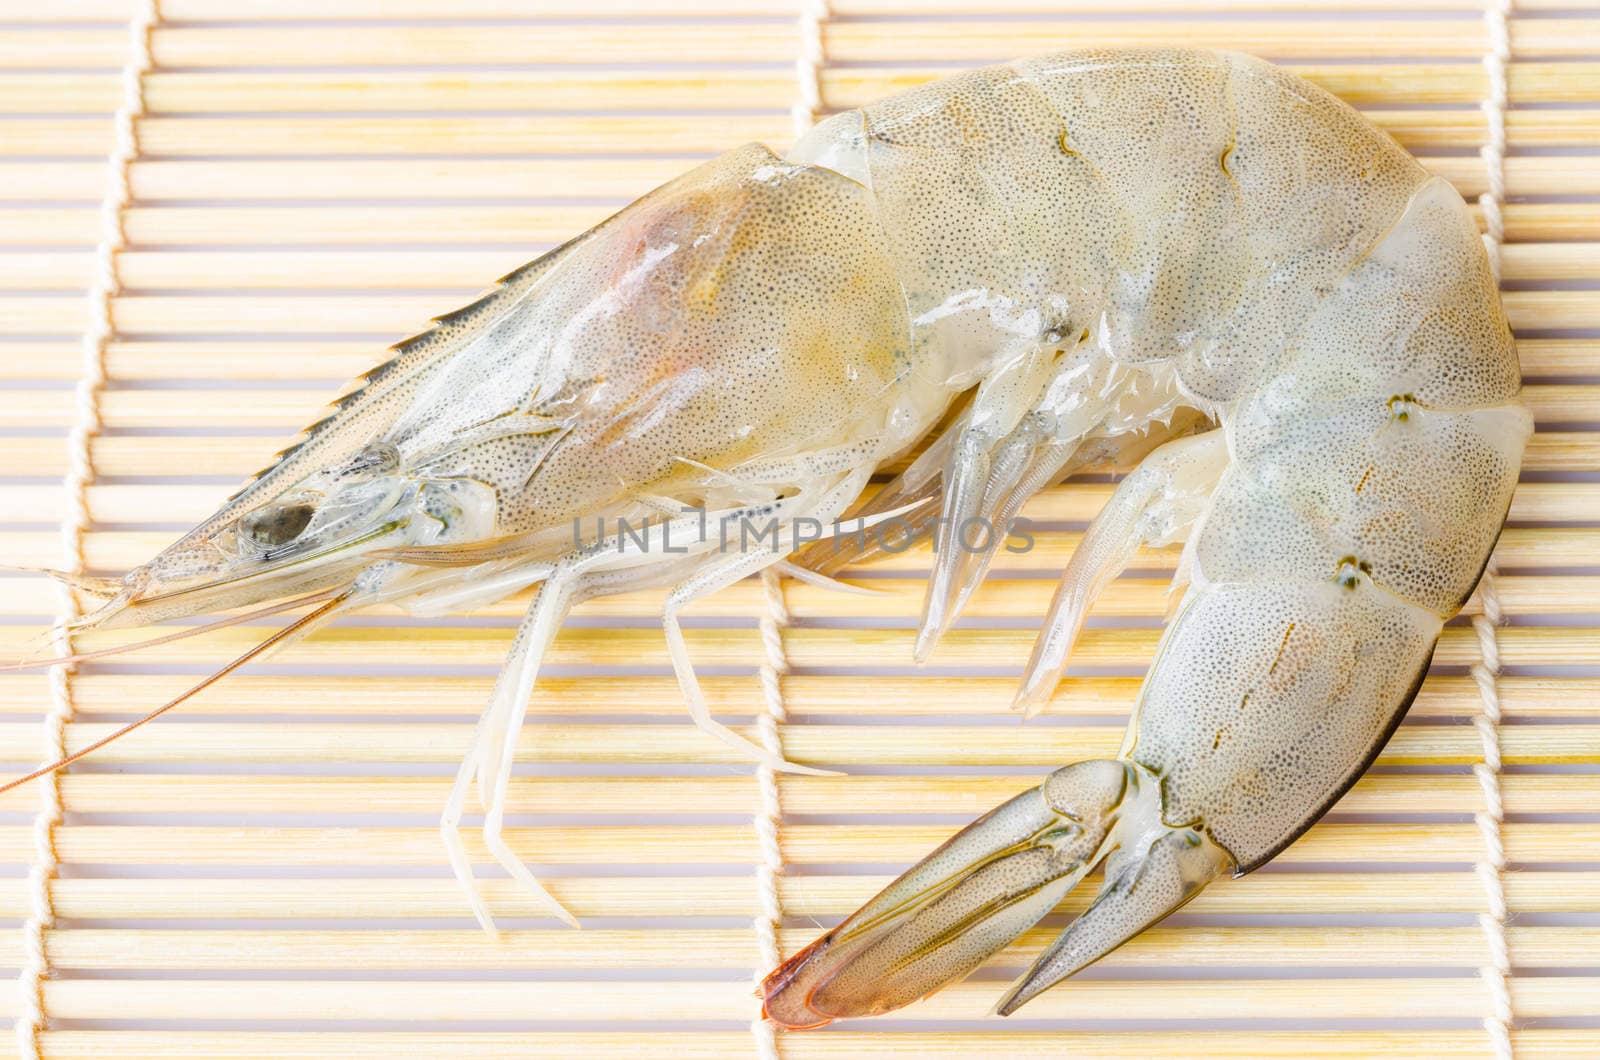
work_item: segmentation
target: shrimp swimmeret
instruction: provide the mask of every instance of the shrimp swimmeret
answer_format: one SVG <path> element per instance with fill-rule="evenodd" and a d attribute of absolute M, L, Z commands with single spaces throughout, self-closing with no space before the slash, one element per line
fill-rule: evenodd
<path fill-rule="evenodd" d="M 514 743 L 551 638 L 576 602 L 608 593 L 663 586 L 665 633 L 690 712 L 706 731 L 790 770 L 710 717 L 675 617 L 689 602 L 776 564 L 820 578 L 872 553 L 864 536 L 798 556 L 799 526 L 914 512 L 936 547 L 916 649 L 926 659 L 984 576 L 994 548 L 957 547 L 974 520 L 1002 527 L 1034 493 L 1089 462 L 1143 452 L 1072 556 L 1025 670 L 1016 705 L 1030 712 L 1048 703 L 1090 604 L 1141 544 L 1183 543 L 1181 592 L 1119 757 L 1071 764 L 972 825 L 767 979 L 766 1014 L 790 1028 L 887 1011 L 959 978 L 1042 916 L 1099 861 L 1108 867 L 1100 894 L 1001 1003 L 1007 1013 L 1165 916 L 1218 876 L 1257 868 L 1310 827 L 1373 760 L 1416 691 L 1440 630 L 1473 590 L 1500 530 L 1532 423 L 1518 400 L 1519 367 L 1481 242 L 1459 196 L 1341 102 L 1269 64 L 1237 54 L 1171 50 L 1060 54 L 966 73 L 821 122 L 785 155 L 751 144 L 704 164 L 503 280 L 497 290 L 407 343 L 264 473 L 181 540 L 121 580 L 74 579 L 107 599 L 77 629 L 124 627 L 249 607 L 316 606 L 223 672 L 362 606 L 388 601 L 434 615 L 538 587 L 444 810 L 443 838 L 479 921 L 492 925 L 456 827 L 475 779 L 485 811 L 484 840 L 502 867 L 545 894 L 501 837 Z M 727 549 L 708 526 L 752 515 L 784 528 Z M 875 470 L 926 441 L 927 449 L 868 503 L 861 500 Z"/>

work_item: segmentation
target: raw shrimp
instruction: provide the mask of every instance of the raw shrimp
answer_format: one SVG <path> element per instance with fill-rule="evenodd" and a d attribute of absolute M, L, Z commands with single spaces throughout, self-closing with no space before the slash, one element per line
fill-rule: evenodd
<path fill-rule="evenodd" d="M 1419 688 L 1443 622 L 1457 613 L 1481 576 L 1506 514 L 1532 419 L 1519 403 L 1519 364 L 1483 246 L 1460 197 L 1342 103 L 1280 70 L 1241 55 L 1171 51 L 1074 54 L 980 70 L 826 122 L 792 154 L 830 165 L 872 187 L 902 266 L 913 326 L 993 353 L 969 413 L 869 507 L 940 497 L 944 522 L 917 650 L 924 655 L 959 611 L 985 558 L 950 548 L 950 528 L 969 517 L 1006 512 L 1085 453 L 1083 427 L 1112 436 L 1166 417 L 1173 403 L 1201 410 L 1219 429 L 1166 441 L 1123 479 L 1070 560 L 1025 669 L 1016 706 L 1031 712 L 1048 703 L 1091 602 L 1141 545 L 1185 542 L 1175 586 L 1182 592 L 1143 687 L 1118 758 L 1070 764 L 968 827 L 765 979 L 766 1016 L 793 1029 L 896 1009 L 962 977 L 1041 918 L 1098 863 L 1106 868 L 1100 893 L 997 1004 L 1006 1015 L 1179 908 L 1216 877 L 1256 869 L 1315 823 L 1376 757 Z"/>
<path fill-rule="evenodd" d="M 1120 759 L 1072 765 L 973 826 L 767 980 L 767 1015 L 792 1027 L 897 1007 L 964 973 L 1047 911 L 1088 868 L 1109 854 L 1108 887 L 1007 1004 L 1012 1006 L 1143 929 L 1220 872 L 1256 867 L 1308 827 L 1371 761 L 1413 694 L 1441 625 L 1470 593 L 1501 526 L 1528 431 L 1513 348 L 1477 236 L 1458 196 L 1332 97 L 1244 55 L 1175 50 L 1069 54 L 976 71 L 825 120 L 785 154 L 747 145 L 694 170 L 503 280 L 497 290 L 408 343 L 218 513 L 120 582 L 79 581 L 108 599 L 77 628 L 111 628 L 250 607 L 316 606 L 227 670 L 364 605 L 391 601 L 430 615 L 536 588 L 444 810 L 443 839 L 480 923 L 491 926 L 457 830 L 475 779 L 493 857 L 565 916 L 501 838 L 514 743 L 551 638 L 577 601 L 625 590 L 664 586 L 663 626 L 689 711 L 699 726 L 779 768 L 794 769 L 715 721 L 698 689 L 676 615 L 691 601 L 791 559 L 809 526 L 913 516 L 938 547 L 916 650 L 926 658 L 984 576 L 1005 527 L 1031 494 L 1091 461 L 1141 456 L 1070 562 L 1025 676 L 1019 706 L 1047 702 L 1090 601 L 1139 544 L 1187 543 L 1179 576 L 1187 584 Z M 812 579 L 873 552 L 862 534 L 805 553 Z M 863 502 L 873 472 L 928 441 L 903 475 Z"/>

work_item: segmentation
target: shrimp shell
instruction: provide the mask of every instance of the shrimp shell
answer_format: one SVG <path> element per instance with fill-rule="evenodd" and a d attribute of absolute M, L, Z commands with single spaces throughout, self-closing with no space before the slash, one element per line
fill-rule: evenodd
<path fill-rule="evenodd" d="M 1441 628 L 1473 590 L 1501 528 L 1529 431 L 1514 348 L 1478 234 L 1459 196 L 1341 102 L 1279 69 L 1241 54 L 1168 49 L 1067 53 L 971 71 L 823 121 L 785 154 L 748 144 L 691 171 L 503 280 L 491 293 L 406 343 L 211 518 L 117 583 L 93 582 L 108 599 L 81 627 L 132 625 L 235 609 L 319 605 L 230 668 L 361 606 L 390 601 L 433 615 L 537 588 L 443 812 L 442 835 L 478 920 L 493 930 L 457 828 L 475 782 L 493 857 L 565 917 L 502 838 L 513 747 L 547 648 L 573 605 L 605 593 L 664 588 L 663 627 L 688 710 L 703 730 L 776 767 L 800 771 L 712 718 L 676 617 L 691 602 L 774 565 L 819 581 L 884 549 L 869 533 L 893 525 L 936 546 L 916 652 L 927 659 L 963 608 L 1026 499 L 1080 467 L 1134 465 L 1069 562 L 1020 684 L 1018 708 L 1047 705 L 1091 602 L 1141 545 L 1184 544 L 1177 604 L 1118 758 L 1073 763 L 975 823 L 767 979 L 766 1014 L 790 1028 L 894 1009 L 964 974 L 1043 915 L 1096 864 L 1107 868 L 1100 895 L 1001 1002 L 1005 1013 L 1139 933 L 1221 875 L 1253 870 L 1305 831 L 1372 762 L 1416 692 Z M 905 472 L 869 498 L 873 472 L 921 447 Z"/>

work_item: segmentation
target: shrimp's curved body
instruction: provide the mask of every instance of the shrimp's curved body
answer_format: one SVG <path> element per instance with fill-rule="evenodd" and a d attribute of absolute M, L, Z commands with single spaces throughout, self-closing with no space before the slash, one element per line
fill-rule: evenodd
<path fill-rule="evenodd" d="M 1531 419 L 1518 402 L 1518 364 L 1482 247 L 1461 198 L 1335 98 L 1245 55 L 1170 49 L 1067 54 L 975 71 L 825 120 L 783 156 L 752 144 L 692 171 L 510 277 L 493 293 L 410 342 L 252 484 L 176 544 L 114 585 L 84 627 L 136 624 L 306 595 L 322 604 L 278 643 L 357 606 L 387 600 L 438 613 L 539 586 L 451 795 L 443 826 L 453 865 L 488 926 L 456 828 L 474 777 L 481 788 L 487 846 L 511 874 L 539 888 L 500 837 L 513 745 L 545 650 L 570 607 L 594 595 L 662 585 L 671 656 L 695 720 L 721 738 L 750 747 L 706 713 L 675 617 L 685 604 L 793 554 L 801 522 L 919 511 L 939 544 L 916 651 L 925 658 L 984 575 L 991 552 L 960 547 L 975 519 L 999 528 L 1038 490 L 1086 462 L 1153 449 L 1123 481 L 1072 559 L 1028 665 L 1018 703 L 1031 710 L 1048 701 L 1091 600 L 1141 543 L 1185 543 L 1181 595 L 1118 759 L 1073 764 L 966 830 L 767 980 L 766 1013 L 791 1028 L 896 1008 L 964 974 L 1050 909 L 1097 861 L 1108 861 L 1106 887 L 1003 1003 L 1006 1012 L 1163 917 L 1219 874 L 1256 868 L 1309 827 L 1370 763 L 1415 693 L 1442 625 L 1473 591 L 1505 516 Z M 857 505 L 873 471 L 935 431 L 931 446 L 867 506 Z M 776 520 L 777 532 L 727 548 L 719 520 Z M 806 554 L 806 567 L 826 573 L 867 551 L 859 546 Z M 653 527 L 645 536 L 615 534 L 618 518 Z"/>

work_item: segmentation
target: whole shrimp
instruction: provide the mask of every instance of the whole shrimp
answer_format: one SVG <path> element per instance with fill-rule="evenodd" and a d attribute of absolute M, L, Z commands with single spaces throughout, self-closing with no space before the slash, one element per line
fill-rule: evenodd
<path fill-rule="evenodd" d="M 122 580 L 72 579 L 107 599 L 76 628 L 112 628 L 256 606 L 224 623 L 309 605 L 310 610 L 198 687 L 359 607 L 389 601 L 432 615 L 536 588 L 444 809 L 442 836 L 478 920 L 493 929 L 457 831 L 474 780 L 485 811 L 484 840 L 499 864 L 566 916 L 501 838 L 514 747 L 547 648 L 573 605 L 601 594 L 664 586 L 663 627 L 689 712 L 703 729 L 780 768 L 793 769 L 710 717 L 676 619 L 690 602 L 770 566 L 818 580 L 872 554 L 865 535 L 795 555 L 802 526 L 912 514 L 937 547 L 916 649 L 926 659 L 981 580 L 1010 520 L 1033 493 L 1087 464 L 1140 456 L 1072 557 L 1028 663 L 1016 703 L 1031 712 L 1048 702 L 1091 601 L 1141 545 L 1186 542 L 1176 582 L 1183 590 L 1118 758 L 1072 764 L 973 824 L 765 981 L 766 1015 L 791 1028 L 895 1009 L 963 975 L 1050 910 L 1094 864 L 1107 862 L 1102 893 L 1005 998 L 1004 1013 L 1158 921 L 1219 875 L 1255 869 L 1309 828 L 1378 753 L 1417 689 L 1440 629 L 1472 591 L 1501 528 L 1532 422 L 1518 402 L 1519 368 L 1482 247 L 1460 197 L 1339 101 L 1283 72 L 1241 54 L 1167 50 L 1063 54 L 966 73 L 821 122 L 784 156 L 754 144 L 685 174 L 502 281 L 497 290 L 407 343 L 211 518 Z M 864 502 L 873 471 L 928 441 L 904 473 Z M 728 522 L 772 525 L 729 548 Z"/>

